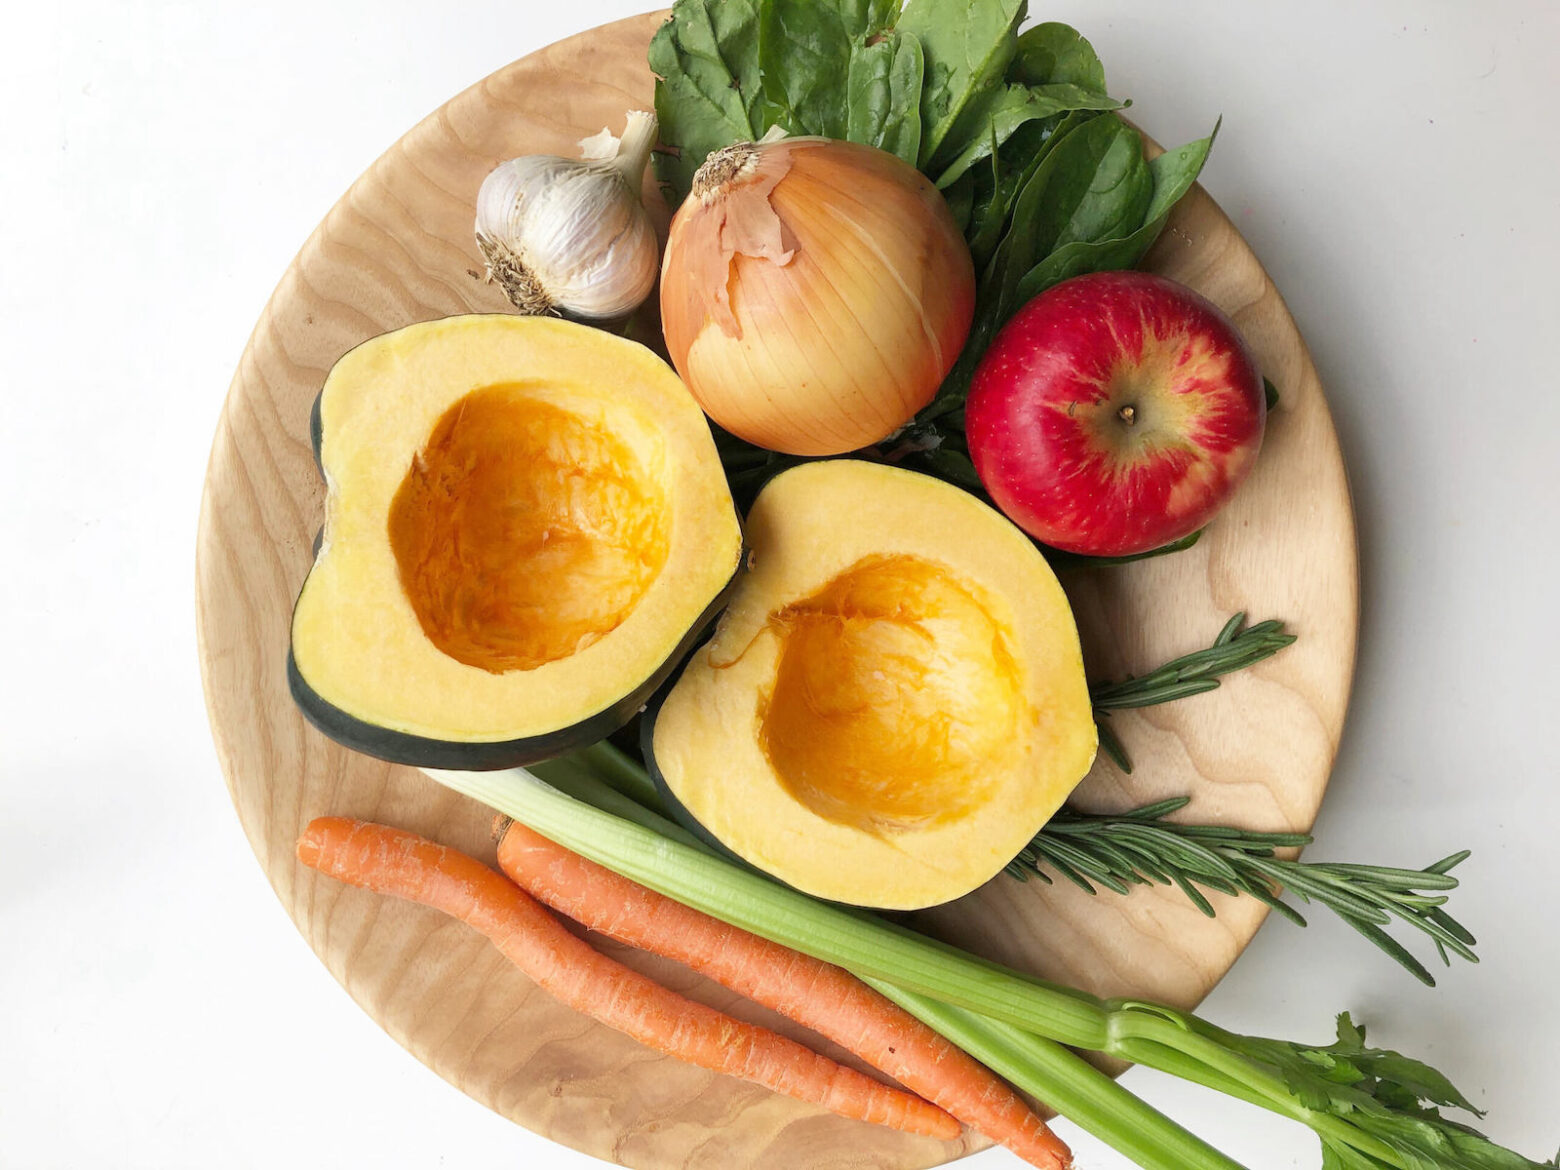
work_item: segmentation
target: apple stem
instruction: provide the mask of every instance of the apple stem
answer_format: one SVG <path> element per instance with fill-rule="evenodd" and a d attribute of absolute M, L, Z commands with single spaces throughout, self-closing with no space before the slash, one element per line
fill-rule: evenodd
<path fill-rule="evenodd" d="M 1135 424 L 1135 407 L 1129 404 L 1122 407 L 1118 412 L 1118 416 L 1124 424 L 1130 427 Z"/>

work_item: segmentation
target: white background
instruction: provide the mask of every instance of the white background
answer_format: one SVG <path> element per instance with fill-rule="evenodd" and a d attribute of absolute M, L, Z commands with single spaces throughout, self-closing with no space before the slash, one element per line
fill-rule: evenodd
<path fill-rule="evenodd" d="M 195 521 L 207 448 L 231 372 L 264 300 L 301 241 L 351 180 L 404 130 L 456 91 L 531 48 L 637 9 L 644 0 L 205 3 L 81 0 L 9 10 L 0 55 L 0 435 L 0 607 L 6 668 L 0 679 L 0 1167 L 584 1166 L 598 1163 L 529 1135 L 463 1097 L 397 1047 L 333 983 L 276 904 L 238 829 L 210 747 L 198 681 L 192 616 Z M 1556 759 L 1560 465 L 1560 165 L 1555 147 L 1557 8 L 1550 3 L 1154 3 L 1149 0 L 1053 0 L 1036 11 L 1082 28 L 1143 126 L 1166 143 L 1195 137 L 1226 115 L 1205 180 L 1264 259 L 1309 339 L 1340 426 L 1360 515 L 1364 619 L 1355 704 L 1312 856 L 1411 865 L 1472 846 L 1453 908 L 1479 935 L 1482 966 L 1459 966 L 1425 990 L 1324 914 L 1304 931 L 1273 921 L 1206 1005 L 1207 1015 L 1237 1029 L 1322 1039 L 1336 1010 L 1352 1007 L 1380 1040 L 1432 1059 L 1488 1108 L 1492 1133 L 1538 1158 L 1560 1145 L 1560 890 L 1553 879 L 1560 782 Z M 1255 1169 L 1317 1165 L 1313 1139 L 1286 1123 L 1134 1071 L 1127 1083 Z M 1081 1166 L 1122 1167 L 1115 1155 L 1079 1139 Z M 973 1162 L 991 1170 L 1018 1162 L 996 1151 Z"/>

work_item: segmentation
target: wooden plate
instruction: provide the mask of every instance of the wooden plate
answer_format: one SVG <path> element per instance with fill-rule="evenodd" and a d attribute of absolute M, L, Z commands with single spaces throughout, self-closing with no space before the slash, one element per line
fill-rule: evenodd
<path fill-rule="evenodd" d="M 657 13 L 609 24 L 530 55 L 462 93 L 411 131 L 353 185 L 304 246 L 263 313 L 240 363 L 214 441 L 198 535 L 198 625 L 206 694 L 219 756 L 241 823 L 278 897 L 329 970 L 395 1039 L 455 1085 L 525 1127 L 589 1153 L 636 1167 L 921 1167 L 941 1163 L 982 1143 L 940 1143 L 852 1122 L 661 1057 L 554 1004 L 462 925 L 320 879 L 295 864 L 291 845 L 307 819 L 329 813 L 388 820 L 490 858 L 489 812 L 409 771 L 344 751 L 307 727 L 289 699 L 284 678 L 290 608 L 308 567 L 324 498 L 308 445 L 308 408 L 332 362 L 363 339 L 419 320 L 508 307 L 484 277 L 471 229 L 476 188 L 497 162 L 523 153 L 572 153 L 577 140 L 652 102 L 645 52 Z M 1079 804 L 1103 809 L 1187 792 L 1197 818 L 1267 829 L 1309 829 L 1319 806 L 1343 723 L 1355 653 L 1357 580 L 1353 521 L 1342 458 L 1321 388 L 1296 327 L 1258 261 L 1214 202 L 1199 187 L 1181 205 L 1148 265 L 1198 288 L 1232 314 L 1282 394 L 1256 472 L 1195 549 L 1156 561 L 1074 575 L 1068 582 L 1094 677 L 1115 677 L 1205 644 L 1234 610 L 1289 620 L 1298 644 L 1211 694 L 1115 720 L 1138 765 L 1130 779 L 1102 761 L 1079 792 Z M 1128 898 L 1002 879 L 925 919 L 951 939 L 1016 965 L 1102 993 L 1142 995 L 1189 1007 L 1199 1001 L 1230 966 L 1264 917 L 1257 901 L 1215 898 L 1219 917 L 1207 920 L 1177 893 L 1139 892 Z M 735 998 L 687 974 L 630 958 L 692 994 L 729 1007 Z"/>

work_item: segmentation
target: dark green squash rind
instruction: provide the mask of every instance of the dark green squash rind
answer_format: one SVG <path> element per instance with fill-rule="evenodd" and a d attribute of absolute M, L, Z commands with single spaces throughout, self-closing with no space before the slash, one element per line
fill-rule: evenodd
<path fill-rule="evenodd" d="M 325 474 L 322 455 L 323 433 L 322 406 L 323 390 L 315 396 L 311 407 L 309 425 L 310 444 L 316 468 L 321 479 L 325 480 Z"/>
<path fill-rule="evenodd" d="M 295 702 L 311 724 L 333 740 L 356 751 L 397 764 L 440 769 L 479 771 L 528 766 L 595 743 L 626 725 L 675 674 L 729 600 L 747 564 L 748 554 L 744 543 L 736 568 L 727 582 L 655 670 L 619 700 L 573 724 L 536 736 L 496 742 L 461 742 L 416 735 L 377 725 L 349 714 L 319 695 L 301 675 L 289 646 L 287 669 L 289 689 Z"/>
<path fill-rule="evenodd" d="M 640 751 L 645 768 L 673 819 L 724 858 L 751 870 L 759 871 L 748 861 L 727 847 L 697 819 L 672 790 L 659 766 L 654 749 L 654 734 L 659 715 L 666 699 L 681 677 L 683 671 L 698 647 L 697 643 L 647 702 L 640 725 Z"/>

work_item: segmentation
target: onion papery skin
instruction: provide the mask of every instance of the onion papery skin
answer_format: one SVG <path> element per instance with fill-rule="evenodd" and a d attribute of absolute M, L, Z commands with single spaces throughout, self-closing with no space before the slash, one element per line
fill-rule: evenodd
<path fill-rule="evenodd" d="M 672 222 L 662 270 L 661 303 L 666 343 L 674 365 L 706 413 L 725 429 L 758 446 L 793 455 L 820 456 L 859 450 L 892 435 L 931 400 L 967 338 L 974 310 L 975 277 L 970 253 L 942 196 L 924 176 L 896 157 L 873 147 L 819 138 L 797 138 L 736 146 L 711 157 Z"/>

